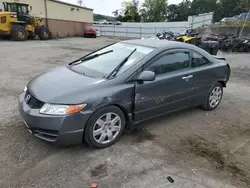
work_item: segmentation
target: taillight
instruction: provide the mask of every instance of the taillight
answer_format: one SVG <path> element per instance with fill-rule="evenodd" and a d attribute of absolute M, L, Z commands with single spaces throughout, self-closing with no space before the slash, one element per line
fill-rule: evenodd
<path fill-rule="evenodd" d="M 1 17 L 1 22 L 2 24 L 6 23 L 7 19 L 6 21 L 6 16 L 2 16 L 4 17 Z"/>

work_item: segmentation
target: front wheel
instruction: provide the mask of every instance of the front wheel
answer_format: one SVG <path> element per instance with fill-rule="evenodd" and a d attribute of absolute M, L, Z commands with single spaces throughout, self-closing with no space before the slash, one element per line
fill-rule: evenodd
<path fill-rule="evenodd" d="M 16 41 L 23 41 L 27 40 L 28 36 L 28 32 L 26 30 L 24 26 L 20 25 L 13 25 L 11 31 L 12 39 Z"/>
<path fill-rule="evenodd" d="M 206 99 L 204 105 L 202 105 L 203 108 L 208 111 L 215 110 L 213 109 L 217 108 L 221 101 L 223 96 L 223 88 L 221 84 L 220 83 L 216 83 L 210 90 Z"/>
<path fill-rule="evenodd" d="M 90 146 L 102 149 L 112 145 L 113 144 L 120 138 L 124 130 L 125 124 L 125 118 L 124 113 L 117 107 L 113 106 L 109 106 L 101 109 L 94 113 L 94 114 L 90 119 L 87 124 L 85 128 L 84 135 L 85 140 Z"/>

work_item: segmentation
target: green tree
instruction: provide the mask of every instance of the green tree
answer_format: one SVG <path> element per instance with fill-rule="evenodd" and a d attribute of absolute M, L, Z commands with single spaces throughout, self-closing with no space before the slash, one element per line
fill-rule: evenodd
<path fill-rule="evenodd" d="M 120 16 L 119 15 L 119 10 L 116 10 L 111 13 L 116 17 Z"/>
<path fill-rule="evenodd" d="M 250 8 L 250 0 L 238 0 L 236 4 L 236 7 L 234 9 L 234 16 L 244 12 L 248 12 Z M 224 3 L 226 3 L 225 1 Z"/>
<path fill-rule="evenodd" d="M 140 11 L 142 19 L 145 22 L 158 22 L 165 21 L 167 17 L 167 0 L 145 0 Z"/>
<path fill-rule="evenodd" d="M 180 13 L 179 14 L 179 10 L 178 5 L 172 4 L 173 5 L 169 5 L 167 9 L 167 21 L 178 21 L 176 19 Z"/>
<path fill-rule="evenodd" d="M 221 7 L 222 7 L 221 9 L 222 13 L 222 17 L 232 17 L 241 12 L 240 9 L 242 9 L 238 7 L 238 5 L 240 1 L 236 0 L 220 0 Z"/>
<path fill-rule="evenodd" d="M 139 0 L 134 0 L 130 1 L 124 1 L 122 5 L 122 10 L 119 14 L 119 11 L 117 10 L 113 12 L 114 16 L 118 19 L 117 20 L 125 22 L 140 22 L 141 20 L 141 18 L 139 14 L 139 10 L 138 6 L 139 4 Z"/>
<path fill-rule="evenodd" d="M 217 8 L 217 0 L 193 0 L 191 4 L 191 10 L 193 13 L 194 14 L 198 14 L 202 13 L 211 12 L 215 11 Z"/>
<path fill-rule="evenodd" d="M 199 14 L 203 13 L 214 12 L 214 21 L 218 21 L 221 20 L 222 14 L 221 6 L 220 1 L 216 0 L 193 0 L 191 6 L 191 12 L 194 14 Z"/>
<path fill-rule="evenodd" d="M 158 22 L 167 20 L 170 21 L 184 21 L 188 19 L 188 16 L 211 12 L 214 12 L 214 21 L 219 21 L 225 17 L 232 17 L 244 12 L 248 12 L 250 5 L 250 0 L 184 0 L 177 5 L 169 5 L 167 8 L 167 0 L 145 0 L 140 10 L 139 11 L 138 4 L 139 0 L 132 0 L 126 1 L 123 5 L 123 9 L 122 13 L 117 15 L 118 12 L 113 12 L 120 21 L 140 21 L 141 19 L 145 22 Z M 140 12 L 140 15 L 137 13 Z"/>
<path fill-rule="evenodd" d="M 189 16 L 194 14 L 191 11 L 191 1 L 189 0 L 185 0 L 178 5 L 179 13 L 177 17 L 176 16 L 176 21 L 187 21 L 188 17 Z"/>
<path fill-rule="evenodd" d="M 140 22 L 141 20 L 141 18 L 138 11 L 139 0 L 133 0 L 131 1 L 125 1 L 125 10 L 124 14 L 128 21 L 136 22 Z"/>

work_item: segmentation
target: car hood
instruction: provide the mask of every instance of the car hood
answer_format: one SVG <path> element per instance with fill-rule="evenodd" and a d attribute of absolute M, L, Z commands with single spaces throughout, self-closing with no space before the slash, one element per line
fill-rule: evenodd
<path fill-rule="evenodd" d="M 70 70 L 65 66 L 63 66 L 54 69 L 48 72 L 42 74 L 36 77 L 32 80 L 29 83 L 27 87 L 30 93 L 36 97 L 38 99 L 44 102 L 49 102 L 55 98 L 76 91 L 81 90 L 89 86 L 103 82 L 106 79 L 94 78 L 88 77 L 74 72 Z"/>

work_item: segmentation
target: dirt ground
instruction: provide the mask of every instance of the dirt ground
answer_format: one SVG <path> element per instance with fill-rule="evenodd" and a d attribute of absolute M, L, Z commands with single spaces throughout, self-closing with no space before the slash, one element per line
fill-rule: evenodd
<path fill-rule="evenodd" d="M 198 108 L 151 120 L 140 125 L 141 127 L 130 134 L 124 135 L 118 143 L 106 149 L 100 150 L 92 149 L 85 145 L 66 147 L 59 146 L 42 141 L 30 135 L 22 122 L 17 110 L 17 100 L 20 93 L 31 78 L 54 67 L 65 64 L 93 50 L 115 41 L 114 39 L 104 38 L 92 39 L 72 38 L 47 41 L 34 41 L 22 42 L 0 41 L 0 107 L 0 187 L 7 188 L 39 188 L 61 187 L 66 188 L 89 188 L 91 183 L 96 182 L 100 188 L 127 188 L 131 187 L 142 188 L 175 188 L 180 187 L 191 188 L 239 188 L 250 187 L 250 60 L 250 54 L 229 54 L 219 53 L 220 56 L 226 57 L 232 68 L 232 75 L 228 86 L 224 92 L 224 98 L 217 110 L 210 112 L 204 111 Z M 170 183 L 166 177 L 171 176 L 175 182 Z"/>

